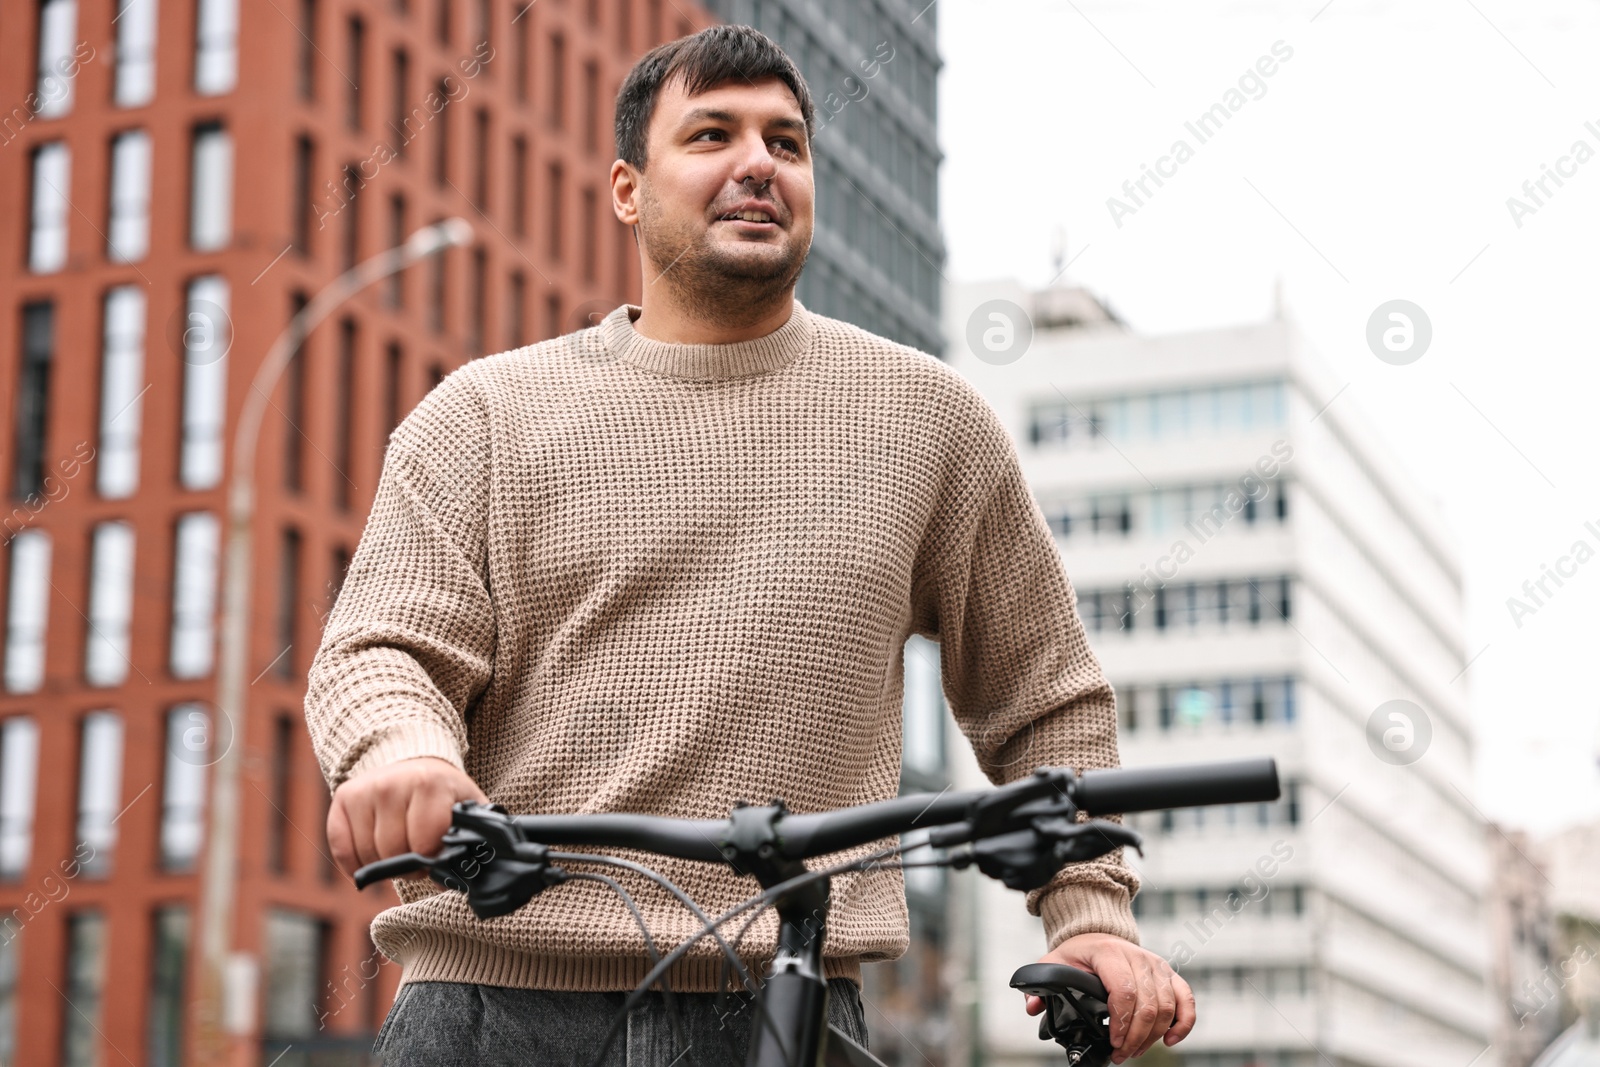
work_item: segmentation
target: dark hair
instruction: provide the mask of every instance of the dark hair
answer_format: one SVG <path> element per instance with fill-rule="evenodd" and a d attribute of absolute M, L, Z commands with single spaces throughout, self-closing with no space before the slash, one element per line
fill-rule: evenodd
<path fill-rule="evenodd" d="M 814 106 L 807 84 L 790 57 L 773 41 L 757 29 L 744 25 L 715 25 L 697 33 L 659 45 L 640 58 L 623 83 L 616 102 L 615 134 L 618 157 L 641 170 L 645 169 L 648 126 L 662 86 L 674 77 L 681 77 L 687 95 L 694 96 L 731 80 L 750 82 L 769 77 L 779 78 L 794 94 L 806 126 L 808 142 L 815 131 Z"/>

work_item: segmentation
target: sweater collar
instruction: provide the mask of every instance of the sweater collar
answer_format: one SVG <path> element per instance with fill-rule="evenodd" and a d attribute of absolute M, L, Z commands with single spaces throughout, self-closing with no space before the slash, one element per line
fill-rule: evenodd
<path fill-rule="evenodd" d="M 654 340 L 639 333 L 633 325 L 642 310 L 640 306 L 626 303 L 609 313 L 600 323 L 601 335 L 608 350 L 622 361 L 648 371 L 675 377 L 698 379 L 729 379 L 772 372 L 783 368 L 809 347 L 815 332 L 813 316 L 794 298 L 790 317 L 776 330 L 752 340 L 718 344 L 671 343 Z"/>

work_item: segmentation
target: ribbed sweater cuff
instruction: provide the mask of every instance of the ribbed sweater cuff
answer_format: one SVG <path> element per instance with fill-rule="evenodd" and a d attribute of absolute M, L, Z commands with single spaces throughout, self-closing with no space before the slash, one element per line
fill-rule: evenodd
<path fill-rule="evenodd" d="M 464 771 L 464 761 L 455 737 L 444 725 L 429 719 L 410 719 L 386 725 L 380 733 L 349 768 L 345 776 L 347 780 L 367 771 L 407 759 L 422 757 L 432 757 L 444 760 Z"/>
<path fill-rule="evenodd" d="M 1138 929 L 1132 914 L 1129 895 L 1125 889 L 1073 883 L 1053 890 L 1040 899 L 1040 914 L 1047 936 L 1047 952 L 1052 951 L 1065 939 L 1083 933 L 1105 933 L 1117 936 L 1136 944 L 1140 943 Z"/>

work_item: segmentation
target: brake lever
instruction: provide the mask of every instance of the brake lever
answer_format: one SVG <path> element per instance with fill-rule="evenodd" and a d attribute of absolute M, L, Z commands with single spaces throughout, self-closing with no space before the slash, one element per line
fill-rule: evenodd
<path fill-rule="evenodd" d="M 1033 819 L 1030 828 L 999 835 L 974 843 L 968 852 L 955 860 L 957 867 L 975 863 L 981 872 L 1015 890 L 1027 891 L 1044 886 L 1064 865 L 1095 859 L 1127 844 L 1142 852 L 1142 839 L 1136 832 L 1120 824 L 1100 819 L 1080 823 L 1060 816 L 1040 816 Z"/>
<path fill-rule="evenodd" d="M 464 893 L 472 910 L 480 920 L 511 913 L 548 887 L 568 880 L 567 871 L 550 863 L 547 846 L 528 841 L 504 807 L 464 802 L 452 806 L 452 828 L 444 835 L 440 852 L 431 857 L 412 852 L 367 864 L 354 874 L 358 890 L 378 881 L 424 870 L 439 886 Z"/>

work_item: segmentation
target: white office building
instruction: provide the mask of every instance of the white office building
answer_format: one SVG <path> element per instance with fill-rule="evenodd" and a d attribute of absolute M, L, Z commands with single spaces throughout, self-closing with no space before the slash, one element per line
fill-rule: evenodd
<path fill-rule="evenodd" d="M 1500 1060 L 1493 1048 L 1485 827 L 1472 791 L 1460 575 L 1451 545 L 1425 494 L 1412 484 L 1288 321 L 1157 337 L 1138 337 L 1082 288 L 1031 293 L 1011 283 L 952 288 L 945 302 L 949 362 L 980 390 L 1012 431 L 1037 501 L 1057 540 L 1092 644 L 1117 692 L 1125 766 L 1273 755 L 1285 787 L 1279 803 L 1135 816 L 1147 855 L 1130 857 L 1145 881 L 1136 904 L 1144 944 L 1174 962 L 1198 992 L 1200 1025 L 1163 1063 L 1199 1067 L 1489 1067 Z M 975 880 L 972 997 L 987 1065 L 1060 1063 L 1059 1047 L 1041 1041 L 1008 977 L 1044 951 L 1042 929 L 1015 894 L 977 875 Z M 987 784 L 958 737 L 952 763 L 958 789 Z"/>

